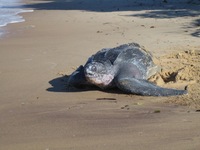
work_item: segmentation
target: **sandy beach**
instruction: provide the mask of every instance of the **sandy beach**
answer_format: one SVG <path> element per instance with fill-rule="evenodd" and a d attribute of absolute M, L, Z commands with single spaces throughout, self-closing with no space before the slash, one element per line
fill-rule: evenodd
<path fill-rule="evenodd" d="M 166 3 L 160 2 L 160 4 L 130 1 L 125 2 L 121 0 L 117 2 L 101 0 L 85 1 L 73 0 L 69 1 L 63 0 L 36 0 L 31 0 L 23 6 L 29 9 L 34 9 L 34 12 L 22 14 L 26 21 L 22 23 L 11 24 L 3 28 L 8 33 L 0 39 L 0 81 L 1 85 L 0 92 L 0 149 L 5 150 L 109 150 L 119 150 L 123 149 L 130 150 L 147 150 L 151 149 L 174 150 L 197 150 L 200 146 L 200 131 L 199 127 L 200 121 L 199 113 L 200 107 L 200 37 L 200 4 L 195 1 L 191 3 Z M 114 47 L 129 42 L 135 42 L 141 44 L 155 56 L 158 64 L 163 68 L 162 72 L 151 78 L 154 83 L 166 87 L 172 87 L 182 89 L 188 86 L 188 94 L 183 96 L 163 97 L 152 97 L 122 94 L 118 91 L 106 91 L 96 90 L 73 92 L 66 91 L 64 75 L 69 75 L 80 65 L 85 63 L 89 57 L 100 49 Z M 165 80 L 169 77 L 173 77 L 171 81 Z"/>

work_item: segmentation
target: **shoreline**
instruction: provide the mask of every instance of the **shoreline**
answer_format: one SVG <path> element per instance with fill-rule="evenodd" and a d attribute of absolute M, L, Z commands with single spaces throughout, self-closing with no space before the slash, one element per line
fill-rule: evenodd
<path fill-rule="evenodd" d="M 13 6 L 15 9 L 18 8 L 17 10 L 19 11 L 15 12 L 16 13 L 15 16 L 11 16 L 16 18 L 17 16 L 18 18 L 18 20 L 13 20 L 9 22 L 4 22 L 4 24 L 0 26 L 1 32 L 1 36 L 0 38 L 3 38 L 3 35 L 7 34 L 9 32 L 4 31 L 4 28 L 5 30 L 8 26 L 8 25 L 12 24 L 21 23 L 25 21 L 25 20 L 22 14 L 26 13 L 33 12 L 33 9 L 27 8 L 26 9 L 23 7 L 26 3 L 27 4 L 25 0 L 21 0 L 21 2 L 17 3 L 15 7 L 13 4 Z"/>

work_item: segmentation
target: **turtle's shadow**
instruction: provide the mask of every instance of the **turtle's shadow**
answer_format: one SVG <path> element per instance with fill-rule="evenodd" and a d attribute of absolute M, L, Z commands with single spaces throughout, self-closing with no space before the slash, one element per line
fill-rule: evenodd
<path fill-rule="evenodd" d="M 64 76 L 58 77 L 49 81 L 49 84 L 52 86 L 48 88 L 47 91 L 52 92 L 80 92 L 99 90 L 97 87 L 90 87 L 86 86 L 88 87 L 72 88 L 68 88 L 67 86 L 67 82 L 69 78 L 70 77 L 66 75 Z"/>
<path fill-rule="evenodd" d="M 106 91 L 99 88 L 95 86 L 86 86 L 78 88 L 67 88 L 67 84 L 66 84 L 69 78 L 66 74 L 65 76 L 58 77 L 49 81 L 49 84 L 52 86 L 46 89 L 46 90 L 50 92 L 79 92 L 94 91 L 100 91 L 108 93 L 111 93 L 124 94 L 123 92 L 116 88 L 106 90 Z"/>
<path fill-rule="evenodd" d="M 66 88 L 64 82 L 65 84 L 65 79 L 67 82 L 67 77 L 64 76 L 60 77 L 50 80 L 49 83 L 49 84 L 52 86 L 47 89 L 46 90 L 50 92 L 66 92 Z"/>
<path fill-rule="evenodd" d="M 67 88 L 67 84 L 66 84 L 68 80 L 69 77 L 67 75 L 59 77 L 58 77 L 49 81 L 49 84 L 52 86 L 48 88 L 47 91 L 52 92 L 80 92 L 87 91 L 90 89 L 86 88 L 88 89 L 84 88 L 78 88 L 80 89 L 74 88 Z"/>

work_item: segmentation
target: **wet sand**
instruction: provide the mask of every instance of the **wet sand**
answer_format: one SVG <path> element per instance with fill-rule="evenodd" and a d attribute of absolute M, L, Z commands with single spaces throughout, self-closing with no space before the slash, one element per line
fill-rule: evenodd
<path fill-rule="evenodd" d="M 124 149 L 139 149 L 143 150 L 154 149 L 179 149 L 184 150 L 200 148 L 199 109 L 199 89 L 199 53 L 200 49 L 199 38 L 199 12 L 197 8 L 199 5 L 193 4 L 174 6 L 169 4 L 164 7 L 156 6 L 139 5 L 134 8 L 124 4 L 116 4 L 99 1 L 97 7 L 94 3 L 88 5 L 89 1 L 84 2 L 74 1 L 68 4 L 64 1 L 31 1 L 25 7 L 35 9 L 34 13 L 23 14 L 27 22 L 16 24 L 12 24 L 5 28 L 9 33 L 0 39 L 0 81 L 1 85 L 0 92 L 0 149 L 19 150 L 58 150 L 75 149 L 100 150 L 113 149 L 117 150 Z M 109 91 L 105 92 L 100 90 L 71 92 L 66 92 L 64 79 L 61 74 L 70 74 L 78 66 L 85 63 L 87 58 L 102 48 L 111 47 L 130 42 L 136 42 L 142 45 L 155 56 L 165 72 L 160 73 L 164 76 L 183 68 L 176 78 L 172 83 L 156 83 L 165 86 L 173 86 L 177 88 L 183 88 L 181 83 L 190 84 L 188 88 L 189 94 L 184 96 L 176 97 L 147 97 L 123 94 L 118 91 Z M 185 12 L 182 7 L 186 8 Z"/>

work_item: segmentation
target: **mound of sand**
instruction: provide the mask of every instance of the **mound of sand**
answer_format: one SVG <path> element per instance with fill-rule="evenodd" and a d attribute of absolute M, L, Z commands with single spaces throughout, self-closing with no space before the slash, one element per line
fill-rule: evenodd
<path fill-rule="evenodd" d="M 187 105 L 191 107 L 200 108 L 200 51 L 192 50 L 187 50 L 189 51 L 178 52 L 180 53 L 175 53 L 159 57 L 158 60 L 159 60 L 159 64 L 162 68 L 161 72 L 151 77 L 149 80 L 161 86 L 175 88 L 187 88 L 188 92 L 188 94 L 174 98 L 175 97 L 171 97 L 166 101 L 170 103 L 175 103 L 180 105 Z"/>

